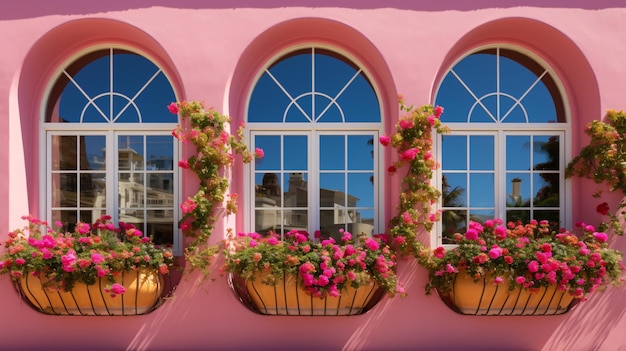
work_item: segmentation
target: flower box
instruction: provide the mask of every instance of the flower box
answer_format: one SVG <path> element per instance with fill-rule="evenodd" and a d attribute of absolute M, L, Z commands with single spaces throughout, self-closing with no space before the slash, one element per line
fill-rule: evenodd
<path fill-rule="evenodd" d="M 245 280 L 236 276 L 232 277 L 235 290 L 241 301 L 247 304 L 249 308 L 261 314 L 268 315 L 315 316 L 343 316 L 358 315 L 364 313 L 376 304 L 382 295 L 382 292 L 374 281 L 368 284 L 364 284 L 357 288 L 346 286 L 338 297 L 326 296 L 322 298 L 313 296 L 306 292 L 302 284 L 302 279 L 293 274 L 285 274 L 284 278 L 275 285 L 264 284 L 262 274 L 256 274 L 253 279 Z"/>
<path fill-rule="evenodd" d="M 492 276 L 482 277 L 475 281 L 467 274 L 460 272 L 454 278 L 453 289 L 446 293 L 437 292 L 447 306 L 457 313 L 468 315 L 557 315 L 566 313 L 580 301 L 566 291 L 558 290 L 555 284 L 548 287 L 541 287 L 532 292 L 519 286 L 510 291 L 508 276 L 499 284 L 495 284 Z"/>
<path fill-rule="evenodd" d="M 76 282 L 73 288 L 67 292 L 61 289 L 50 289 L 45 287 L 46 279 L 31 274 L 23 275 L 19 282 L 19 288 L 21 293 L 35 309 L 45 314 L 60 315 L 140 315 L 150 312 L 160 304 L 164 285 L 163 276 L 154 270 L 140 269 L 135 271 L 121 272 L 115 275 L 115 282 L 124 286 L 126 291 L 122 294 L 112 294 L 106 291 L 109 284 L 107 279 L 97 278 L 95 284 L 89 285 L 80 282 Z"/>

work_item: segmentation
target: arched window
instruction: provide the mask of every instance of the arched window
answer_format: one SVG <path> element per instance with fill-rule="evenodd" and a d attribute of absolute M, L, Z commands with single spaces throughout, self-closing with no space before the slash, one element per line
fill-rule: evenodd
<path fill-rule="evenodd" d="M 265 158 L 255 161 L 249 178 L 250 192 L 252 197 L 249 222 L 252 229 L 260 233 L 274 232 L 283 233 L 293 229 L 312 233 L 319 229 L 324 236 L 333 235 L 343 228 L 355 234 L 364 233 L 370 235 L 378 230 L 380 209 L 379 184 L 381 180 L 377 142 L 381 127 L 381 109 L 375 88 L 364 70 L 356 63 L 342 55 L 324 48 L 310 47 L 288 52 L 267 64 L 253 89 L 248 106 L 247 127 L 254 147 L 264 148 Z"/>
<path fill-rule="evenodd" d="M 66 65 L 53 83 L 47 102 L 43 130 L 45 151 L 42 155 L 42 166 L 45 171 L 45 201 L 48 219 L 53 223 L 59 221 L 71 229 L 76 222 L 91 223 L 105 213 L 111 215 L 114 221 L 132 224 L 159 244 L 172 244 L 178 249 L 177 209 L 178 179 L 177 166 L 177 145 L 171 133 L 177 122 L 177 117 L 168 112 L 167 105 L 176 100 L 171 84 L 161 69 L 143 56 L 123 49 L 107 48 L 88 53 Z"/>
<path fill-rule="evenodd" d="M 449 235 L 464 230 L 469 220 L 480 221 L 490 218 L 501 218 L 508 221 L 548 220 L 556 224 L 564 225 L 565 212 L 564 172 L 565 162 L 564 152 L 569 126 L 566 120 L 565 109 L 557 78 L 550 68 L 520 51 L 502 47 L 491 47 L 470 53 L 453 66 L 443 79 L 436 95 L 436 104 L 444 107 L 443 122 L 450 126 L 452 133 L 440 137 L 442 208 L 442 243 L 450 243 Z"/>

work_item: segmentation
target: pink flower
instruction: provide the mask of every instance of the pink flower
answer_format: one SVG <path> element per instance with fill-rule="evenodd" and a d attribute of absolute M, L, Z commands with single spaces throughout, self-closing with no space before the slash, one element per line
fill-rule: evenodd
<path fill-rule="evenodd" d="M 112 293 L 117 295 L 118 294 L 124 294 L 126 291 L 126 289 L 121 285 L 117 283 L 116 283 L 112 285 L 111 290 Z"/>
<path fill-rule="evenodd" d="M 502 277 L 498 276 L 494 278 L 494 284 L 500 284 L 504 281 Z"/>
<path fill-rule="evenodd" d="M 174 102 L 173 102 L 169 104 L 168 107 L 169 112 L 173 114 L 178 114 L 179 110 L 178 105 Z"/>
<path fill-rule="evenodd" d="M 438 258 L 443 258 L 445 255 L 445 248 L 441 246 L 439 247 L 437 247 L 434 251 L 434 256 Z"/>
<path fill-rule="evenodd" d="M 409 212 L 407 211 L 406 211 L 402 214 L 403 222 L 406 224 L 412 224 L 413 222 L 413 221 Z"/>
<path fill-rule="evenodd" d="M 186 214 L 192 212 L 197 206 L 196 202 L 191 198 L 189 198 L 183 202 L 180 206 L 180 207 L 185 215 Z"/>
<path fill-rule="evenodd" d="M 26 260 L 22 258 L 17 258 L 16 260 L 15 258 L 15 263 L 18 265 L 24 265 L 26 262 Z"/>
<path fill-rule="evenodd" d="M 268 239 L 268 243 L 271 245 L 277 245 L 278 243 L 278 239 L 275 237 L 271 237 Z"/>
<path fill-rule="evenodd" d="M 434 115 L 438 118 L 440 117 L 444 110 L 444 108 L 440 106 L 436 106 L 434 109 Z"/>
<path fill-rule="evenodd" d="M 491 259 L 495 259 L 499 258 L 502 254 L 502 248 L 498 247 L 497 247 L 490 249 L 489 254 L 488 254 Z"/>
<path fill-rule="evenodd" d="M 104 258 L 101 254 L 97 253 L 92 253 L 91 258 L 91 262 L 95 263 L 93 264 L 98 264 L 104 262 Z"/>
<path fill-rule="evenodd" d="M 525 283 L 526 279 L 526 278 L 522 276 L 520 276 L 516 277 L 516 283 L 521 285 Z"/>
<path fill-rule="evenodd" d="M 383 135 L 384 136 L 380 136 L 379 141 L 385 147 L 389 145 L 391 141 L 391 138 L 387 136 Z"/>
<path fill-rule="evenodd" d="M 178 166 L 181 168 L 185 169 L 189 169 L 189 165 L 188 160 L 181 160 L 178 162 Z"/>
<path fill-rule="evenodd" d="M 471 228 L 467 230 L 465 234 L 465 238 L 468 240 L 477 240 L 478 238 L 478 233 L 475 229 L 471 229 Z"/>
<path fill-rule="evenodd" d="M 74 264 L 76 263 L 77 257 L 76 252 L 72 249 L 70 250 L 69 250 L 67 254 L 66 254 L 61 257 L 62 263 L 62 267 L 65 272 L 73 272 L 75 269 Z"/>
<path fill-rule="evenodd" d="M 365 240 L 365 246 L 370 249 L 370 250 L 375 251 L 379 249 L 379 245 L 377 241 L 371 238 L 369 238 Z"/>
<path fill-rule="evenodd" d="M 528 264 L 528 270 L 533 273 L 538 272 L 539 268 L 539 265 L 537 261 L 534 260 L 529 263 Z"/>
<path fill-rule="evenodd" d="M 258 158 L 263 158 L 264 156 L 264 151 L 260 148 L 256 147 L 258 148 L 255 148 L 255 157 Z"/>
<path fill-rule="evenodd" d="M 407 150 L 406 150 L 400 154 L 400 158 L 404 160 L 410 161 L 414 159 L 419 151 L 417 148 L 411 148 Z"/>
<path fill-rule="evenodd" d="M 608 238 L 608 236 L 606 233 L 602 232 L 594 232 L 593 234 L 594 238 L 595 238 L 600 242 L 606 242 Z"/>
<path fill-rule="evenodd" d="M 404 129 L 409 129 L 414 127 L 414 125 L 413 121 L 405 119 L 403 119 L 399 121 L 399 125 L 401 129 L 406 130 Z"/>

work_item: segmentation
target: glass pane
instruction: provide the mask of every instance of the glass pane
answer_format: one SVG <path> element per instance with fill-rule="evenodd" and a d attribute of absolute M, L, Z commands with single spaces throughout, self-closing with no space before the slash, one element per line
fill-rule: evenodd
<path fill-rule="evenodd" d="M 255 232 L 265 235 L 269 231 L 271 230 L 279 234 L 281 233 L 282 226 L 281 225 L 282 221 L 281 216 L 281 210 L 277 209 L 255 209 Z M 266 206 L 262 204 L 261 205 L 257 203 L 257 206 L 262 207 L 273 207 L 271 206 Z"/>
<path fill-rule="evenodd" d="M 297 230 L 303 232 L 307 232 L 308 218 L 308 210 L 292 210 L 290 211 L 285 211 L 285 231 L 293 230 Z"/>
<path fill-rule="evenodd" d="M 51 146 L 52 170 L 77 170 L 77 136 L 57 136 L 55 135 L 51 137 Z"/>
<path fill-rule="evenodd" d="M 173 210 L 147 210 L 147 232 L 143 233 L 146 236 L 152 237 L 154 242 L 159 245 L 173 243 L 174 232 L 173 219 Z"/>
<path fill-rule="evenodd" d="M 145 233 L 144 223 L 145 211 L 141 209 L 120 209 L 119 214 L 119 222 L 121 222 L 134 225 L 135 227 Z"/>
<path fill-rule="evenodd" d="M 347 230 L 347 210 L 338 208 L 333 210 L 320 210 L 320 230 L 323 238 L 332 237 L 336 239 L 336 240 L 341 238 L 339 231 L 341 229 Z"/>
<path fill-rule="evenodd" d="M 560 173 L 535 173 L 533 176 L 533 185 L 535 196 L 533 203 L 534 207 L 558 207 L 560 202 L 559 199 L 559 189 Z"/>
<path fill-rule="evenodd" d="M 119 176 L 118 186 L 119 200 L 119 208 L 140 207 L 144 207 L 144 193 L 143 174 L 131 173 L 120 173 Z"/>
<path fill-rule="evenodd" d="M 324 135 L 320 137 L 320 170 L 345 170 L 345 137 L 336 135 Z"/>
<path fill-rule="evenodd" d="M 458 232 L 460 233 L 464 233 L 467 226 L 467 210 L 443 210 L 441 218 L 442 223 L 442 227 L 443 244 L 450 244 L 454 243 L 454 234 Z"/>
<path fill-rule="evenodd" d="M 173 193 L 174 189 L 173 184 L 173 174 L 148 174 L 149 183 L 148 192 L 148 197 L 154 199 L 155 203 L 159 203 L 158 207 L 173 207 Z"/>
<path fill-rule="evenodd" d="M 282 154 L 281 143 L 281 136 L 268 136 L 256 135 L 254 141 L 255 146 L 264 150 L 264 157 L 260 159 L 255 159 L 254 164 L 256 170 L 272 170 L 277 171 L 281 170 L 281 158 Z"/>
<path fill-rule="evenodd" d="M 559 170 L 560 162 L 560 155 L 559 136 L 534 136 L 533 161 L 534 170 Z"/>
<path fill-rule="evenodd" d="M 268 173 L 255 173 L 255 186 L 256 188 L 255 207 L 269 207 L 282 206 L 282 182 L 279 177 L 280 175 L 276 173 L 266 172 Z"/>
<path fill-rule="evenodd" d="M 66 231 L 73 232 L 75 229 L 75 225 L 78 221 L 77 210 L 52 210 L 52 219 L 51 223 L 56 227 L 56 222 L 60 222 L 62 225 L 61 231 Z"/>
<path fill-rule="evenodd" d="M 557 231 L 562 225 L 562 224 L 560 220 L 560 211 L 556 210 L 535 210 L 534 212 L 534 216 L 536 220 L 540 221 L 543 220 L 547 220 Z"/>
<path fill-rule="evenodd" d="M 343 173 L 322 173 L 320 176 L 320 206 L 325 207 L 346 206 L 345 174 Z"/>
<path fill-rule="evenodd" d="M 288 185 L 287 191 L 286 191 L 284 196 L 285 200 L 285 207 L 308 207 L 308 191 L 306 179 L 306 174 L 295 172 L 289 174 L 285 174 L 285 181 Z"/>
<path fill-rule="evenodd" d="M 507 222 L 513 222 L 520 221 L 523 223 L 527 223 L 533 218 L 530 218 L 530 210 L 507 210 L 507 219 L 506 217 Z"/>
<path fill-rule="evenodd" d="M 118 166 L 118 170 L 143 170 L 145 161 L 144 158 L 144 137 L 140 136 L 120 135 L 118 138 L 118 148 L 119 146 L 118 155 L 119 155 Z"/>
<path fill-rule="evenodd" d="M 81 136 L 81 157 L 80 161 L 82 170 L 106 170 L 106 140 L 105 136 Z"/>
<path fill-rule="evenodd" d="M 466 191 L 467 183 L 467 175 L 463 173 L 444 173 L 442 179 L 442 202 L 444 207 L 467 207 L 467 195 Z"/>
<path fill-rule="evenodd" d="M 374 137 L 371 135 L 360 135 L 356 136 L 348 136 L 348 170 L 373 170 L 374 158 Z"/>
<path fill-rule="evenodd" d="M 374 207 L 374 194 L 373 173 L 348 173 L 348 207 Z"/>
<path fill-rule="evenodd" d="M 106 190 L 103 186 L 105 184 L 99 184 L 97 180 L 100 176 L 99 174 L 84 173 L 80 175 L 80 199 L 81 207 L 88 207 L 105 206 L 105 196 Z"/>
<path fill-rule="evenodd" d="M 69 173 L 52 174 L 52 207 L 76 207 L 78 204 L 78 200 L 77 196 L 78 192 L 78 179 L 76 174 Z"/>
<path fill-rule="evenodd" d="M 172 136 L 146 136 L 147 158 L 147 170 L 173 170 L 174 149 L 173 138 Z"/>
<path fill-rule="evenodd" d="M 494 136 L 470 136 L 470 170 L 494 170 Z"/>
<path fill-rule="evenodd" d="M 494 175 L 491 173 L 472 173 L 470 176 L 470 207 L 486 207 L 493 208 L 495 199 L 494 194 Z"/>
<path fill-rule="evenodd" d="M 507 180 L 506 184 L 507 188 L 506 193 L 507 193 L 507 197 L 506 201 L 507 207 L 530 207 L 530 173 L 507 173 Z"/>
<path fill-rule="evenodd" d="M 470 210 L 470 220 L 475 222 L 484 223 L 486 219 L 487 220 L 492 219 L 494 218 L 495 214 L 494 210 Z"/>
<path fill-rule="evenodd" d="M 442 169 L 447 170 L 467 170 L 467 136 L 451 136 L 447 135 L 442 137 Z"/>
<path fill-rule="evenodd" d="M 506 170 L 530 170 L 530 136 L 506 136 Z"/>
<path fill-rule="evenodd" d="M 95 208 L 97 209 L 81 210 L 80 213 L 80 218 L 79 220 L 84 223 L 90 223 L 88 224 L 94 223 L 96 219 L 98 219 L 106 213 L 104 209 L 99 209 Z"/>
<path fill-rule="evenodd" d="M 306 171 L 308 168 L 308 151 L 307 136 L 284 136 L 284 164 L 285 170 L 300 171 Z M 266 151 L 264 155 L 268 155 Z"/>

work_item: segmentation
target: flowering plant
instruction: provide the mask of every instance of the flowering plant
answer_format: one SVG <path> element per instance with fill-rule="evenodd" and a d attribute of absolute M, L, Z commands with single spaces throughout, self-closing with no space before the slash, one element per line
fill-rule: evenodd
<path fill-rule="evenodd" d="M 447 250 L 441 246 L 433 250 L 423 250 L 419 256 L 419 263 L 429 270 L 429 280 L 426 286 L 427 295 L 434 289 L 444 293 L 452 290 L 455 274 L 464 272 L 476 281 L 480 278 L 490 276 L 495 284 L 501 284 L 507 279 L 511 290 L 520 287 L 534 292 L 540 287 L 556 286 L 559 290 L 568 292 L 576 298 L 583 300 L 594 291 L 607 285 L 622 283 L 624 267 L 622 263 L 623 254 L 619 251 L 608 248 L 606 233 L 596 231 L 593 226 L 582 223 L 576 224 L 581 233 L 575 234 L 563 229 L 557 232 L 552 229 L 547 221 L 532 221 L 527 224 L 509 222 L 505 225 L 502 220 L 486 220 L 483 224 L 471 221 L 466 233 L 455 233 L 456 247 Z"/>
<path fill-rule="evenodd" d="M 391 219 L 389 223 L 389 234 L 392 238 L 392 244 L 401 254 L 418 253 L 422 247 L 416 239 L 416 235 L 421 226 L 427 231 L 431 229 L 434 222 L 439 221 L 440 213 L 432 211 L 432 206 L 440 197 L 440 192 L 431 182 L 433 172 L 439 166 L 432 154 L 432 142 L 433 132 L 442 133 L 448 132 L 448 128 L 442 125 L 440 117 L 443 112 L 443 107 L 427 105 L 419 107 L 406 106 L 402 96 L 399 97 L 400 109 L 404 113 L 396 124 L 396 132 L 389 136 L 384 135 L 380 137 L 380 143 L 385 147 L 390 146 L 394 148 L 398 155 L 398 160 L 387 169 L 390 174 L 394 174 L 406 168 L 406 173 L 402 179 L 403 188 L 400 197 L 398 215 Z"/>
<path fill-rule="evenodd" d="M 333 238 L 322 240 L 317 234 L 315 239 L 310 239 L 307 233 L 292 230 L 286 234 L 283 241 L 272 231 L 265 236 L 255 233 L 233 235 L 231 232 L 225 243 L 223 272 L 229 272 L 247 280 L 254 280 L 257 274 L 261 274 L 264 285 L 275 285 L 281 281 L 286 273 L 297 274 L 302 280 L 305 291 L 313 296 L 322 298 L 327 296 L 336 297 L 348 286 L 356 288 L 373 281 L 392 297 L 397 293 L 404 295 L 403 289 L 398 283 L 395 271 L 395 255 L 388 245 L 382 242 L 380 238 L 360 236 L 354 240 L 351 233 L 341 230 L 341 243 L 337 243 Z"/>
<path fill-rule="evenodd" d="M 53 289 L 71 290 L 77 281 L 91 286 L 96 283 L 97 278 L 107 279 L 111 284 L 104 290 L 112 295 L 123 294 L 126 290 L 121 284 L 115 283 L 115 276 L 124 271 L 132 271 L 142 268 L 158 270 L 162 274 L 169 274 L 169 268 L 174 262 L 173 253 L 168 249 L 155 246 L 149 237 L 144 237 L 142 232 L 130 224 L 120 223 L 119 229 L 113 226 L 108 215 L 104 215 L 91 225 L 87 223 L 77 223 L 73 232 L 63 232 L 62 222 L 57 223 L 57 230 L 47 223 L 31 216 L 22 217 L 29 222 L 25 227 L 10 232 L 7 239 L 4 243 L 5 251 L 0 258 L 0 274 L 9 274 L 14 281 L 19 282 L 24 275 L 31 274 L 44 278 L 46 288 Z"/>
<path fill-rule="evenodd" d="M 172 133 L 174 137 L 184 143 L 190 142 L 196 147 L 196 152 L 187 159 L 179 161 L 179 167 L 193 171 L 198 176 L 200 183 L 196 194 L 186 199 L 181 205 L 183 216 L 179 222 L 179 226 L 185 236 L 193 238 L 192 242 L 185 247 L 185 257 L 192 269 L 198 268 L 205 271 L 211 261 L 211 257 L 219 251 L 217 245 L 208 245 L 208 240 L 219 217 L 217 211 L 226 200 L 225 208 L 226 214 L 235 213 L 237 209 L 237 194 L 227 194 L 229 186 L 229 176 L 227 171 L 234 161 L 233 153 L 241 155 L 244 163 L 249 163 L 253 156 L 248 150 L 243 140 L 243 125 L 237 129 L 236 135 L 232 135 L 226 131 L 231 119 L 227 116 L 219 113 L 211 107 L 207 111 L 202 103 L 196 101 L 172 102 L 168 107 L 169 111 L 174 114 L 180 114 L 181 119 L 190 121 L 186 128 L 179 126 Z M 257 148 L 254 153 L 254 157 L 263 157 L 263 151 Z"/>
<path fill-rule="evenodd" d="M 585 133 L 591 137 L 589 144 L 581 149 L 581 153 L 571 160 L 566 169 L 566 176 L 578 176 L 592 179 L 598 184 L 604 183 L 610 191 L 619 191 L 626 196 L 626 112 L 609 110 L 606 117 L 607 122 L 596 120 L 589 123 L 586 128 Z M 610 230 L 616 234 L 623 235 L 624 231 L 619 219 L 625 215 L 626 202 L 623 198 L 615 212 L 611 212 L 608 203 L 604 202 L 597 206 L 596 211 L 609 219 L 599 224 L 599 230 Z M 602 189 L 593 193 L 596 198 L 601 197 Z"/>

